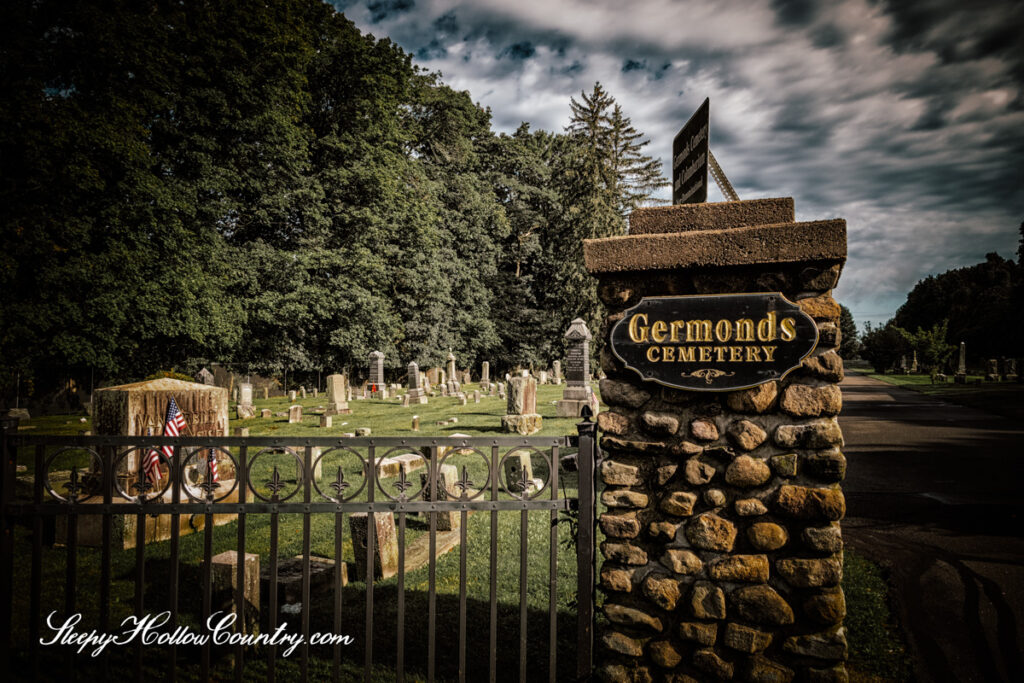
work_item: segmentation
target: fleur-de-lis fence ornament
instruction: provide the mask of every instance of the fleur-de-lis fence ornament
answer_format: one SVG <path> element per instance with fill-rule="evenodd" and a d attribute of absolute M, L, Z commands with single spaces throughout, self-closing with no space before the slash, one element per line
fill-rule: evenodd
<path fill-rule="evenodd" d="M 460 489 L 460 499 L 464 500 L 468 498 L 467 490 L 473 486 L 473 482 L 469 479 L 467 467 L 463 464 L 461 477 L 458 481 L 454 482 L 454 486 Z"/>
<path fill-rule="evenodd" d="M 407 499 L 405 492 L 412 486 L 411 482 L 407 481 L 406 472 L 405 468 L 401 466 L 398 481 L 392 485 L 399 491 L 399 500 L 405 502 Z"/>
<path fill-rule="evenodd" d="M 219 482 L 215 481 L 208 474 L 199 486 L 205 493 L 208 501 L 213 502 L 213 492 L 222 486 Z"/>
<path fill-rule="evenodd" d="M 130 486 L 135 492 L 139 494 L 139 498 L 145 503 L 147 493 L 153 488 L 153 484 L 146 475 L 144 466 L 143 468 L 140 462 L 140 467 L 137 473 L 137 481 Z"/>
<path fill-rule="evenodd" d="M 343 494 L 350 486 L 349 482 L 345 482 L 342 468 L 339 464 L 337 471 L 336 480 L 330 483 L 329 485 L 335 492 L 340 499 L 343 495 Z"/>
<path fill-rule="evenodd" d="M 527 476 L 526 468 L 522 467 L 520 470 L 520 475 L 518 480 L 514 482 L 513 488 L 517 491 L 525 495 L 528 491 L 528 488 L 532 485 L 532 481 Z"/>
<path fill-rule="evenodd" d="M 278 468 L 275 464 L 273 468 L 271 479 L 266 482 L 268 488 L 271 492 L 272 498 L 276 499 L 280 490 L 284 489 L 284 484 L 281 480 Z"/>
<path fill-rule="evenodd" d="M 77 466 L 72 466 L 70 473 L 69 481 L 62 486 L 68 492 L 70 501 L 75 502 L 78 496 L 78 492 L 84 487 L 79 481 L 78 469 Z"/>

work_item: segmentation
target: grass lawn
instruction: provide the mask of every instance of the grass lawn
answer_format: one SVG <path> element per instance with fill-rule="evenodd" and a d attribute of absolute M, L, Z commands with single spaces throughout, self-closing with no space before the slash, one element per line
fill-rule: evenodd
<path fill-rule="evenodd" d="M 932 384 L 929 375 L 911 375 L 869 374 L 870 377 L 946 401 L 1003 416 L 1024 425 L 1024 384 L 1005 382 L 983 382 L 981 376 L 968 375 L 966 384 L 956 384 L 951 381 L 943 384 Z"/>
<path fill-rule="evenodd" d="M 497 436 L 505 401 L 492 397 L 460 407 L 454 398 L 434 397 L 429 404 L 404 408 L 397 401 L 353 400 L 351 416 L 335 416 L 332 429 L 320 429 L 316 411 L 323 399 L 300 399 L 305 415 L 302 424 L 289 425 L 286 418 L 231 420 L 231 427 L 248 426 L 251 436 L 294 436 L 298 446 L 304 436 L 339 436 L 358 427 L 370 427 L 373 436 Z M 905 680 L 906 657 L 889 608 L 881 569 L 848 550 L 845 567 L 851 680 Z M 497 513 L 498 679 L 518 677 L 521 516 L 511 511 Z M 467 517 L 467 566 L 468 680 L 486 679 L 488 661 L 491 513 L 478 512 Z M 532 679 L 547 678 L 549 570 L 551 514 L 545 510 L 527 514 L 527 655 Z M 437 561 L 437 671 L 440 681 L 457 677 L 460 551 L 457 547 Z M 570 679 L 575 665 L 575 602 L 576 558 L 567 524 L 558 524 L 557 605 L 558 679 Z M 421 680 L 426 672 L 428 571 L 426 566 L 405 575 L 405 659 L 409 680 Z M 394 680 L 397 601 L 397 578 L 374 583 L 374 679 Z M 181 536 L 179 607 L 181 623 L 198 629 L 201 611 L 200 568 L 204 533 Z M 365 645 L 365 583 L 353 581 L 343 591 L 343 631 L 356 641 L 344 648 L 343 680 L 360 679 Z M 157 612 L 169 607 L 170 542 L 146 545 L 146 612 Z M 135 550 L 112 552 L 111 624 L 117 624 L 134 609 Z M 77 560 L 77 609 L 83 613 L 83 624 L 98 625 L 99 549 L 80 548 Z M 30 531 L 17 527 L 15 573 L 15 641 L 24 643 L 27 638 Z M 63 611 L 67 549 L 43 548 L 43 615 Z M 553 402 L 561 396 L 562 386 L 538 387 L 538 409 L 544 417 L 543 435 L 576 434 L 576 420 L 555 418 Z M 29 420 L 22 433 L 76 434 L 91 427 L 76 416 L 51 416 Z M 247 552 L 260 554 L 263 568 L 269 555 L 270 515 L 247 515 Z M 335 525 L 334 515 L 324 514 L 311 519 L 311 550 L 314 555 L 333 556 Z M 281 514 L 279 558 L 288 558 L 301 553 L 302 515 Z M 312 597 L 311 631 L 332 631 L 333 591 Z M 143 649 L 145 677 L 163 679 L 167 668 L 164 648 Z M 330 677 L 331 650 L 312 647 L 309 672 L 314 680 Z M 179 646 L 180 681 L 198 677 L 199 649 Z M 352 456 L 325 461 L 324 476 L 331 478 L 339 465 L 356 486 L 361 476 L 358 461 Z M 213 553 L 236 548 L 237 522 L 213 530 Z M 480 456 L 466 455 L 449 460 L 479 483 L 487 476 Z M 230 648 L 214 648 L 214 680 L 231 680 Z M 263 678 L 266 672 L 265 653 L 259 648 L 246 655 L 246 678 Z M 269 475 L 270 464 L 276 458 L 287 484 L 295 482 L 285 456 L 272 456 L 254 474 L 254 480 Z M 289 680 L 298 672 L 298 651 L 286 660 L 278 656 L 278 679 Z M 112 667 L 131 667 L 132 647 L 111 650 Z M 83 453 L 62 454 L 52 470 L 87 464 Z M 426 521 L 409 514 L 407 518 L 407 541 L 425 533 Z M 287 399 L 255 400 L 256 409 L 287 410 Z M 343 556 L 350 562 L 353 556 L 347 518 L 342 524 Z M 84 679 L 95 662 L 82 655 L 75 660 Z M 533 457 L 534 476 L 546 479 L 546 461 Z M 564 476 L 565 495 L 575 496 L 575 476 Z M 411 416 L 420 415 L 420 432 L 411 431 Z M 34 463 L 22 452 L 18 461 L 31 470 Z M 298 616 L 290 617 L 290 632 L 299 631 Z M 459 422 L 446 426 L 435 424 L 453 417 Z M 44 647 L 44 659 L 57 653 Z M 418 473 L 413 475 L 414 491 L 419 484 Z"/>

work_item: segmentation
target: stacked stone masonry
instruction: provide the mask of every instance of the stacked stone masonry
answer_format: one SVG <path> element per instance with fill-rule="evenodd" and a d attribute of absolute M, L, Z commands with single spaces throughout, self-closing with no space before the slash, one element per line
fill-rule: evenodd
<path fill-rule="evenodd" d="M 690 392 L 642 382 L 604 347 L 600 363 L 607 377 L 599 385 L 607 410 L 597 416 L 603 457 L 600 467 L 604 563 L 599 578 L 608 626 L 598 634 L 598 678 L 607 681 L 846 681 L 845 599 L 842 591 L 843 547 L 839 522 L 846 510 L 840 485 L 846 470 L 842 436 L 836 418 L 843 402 L 838 385 L 844 374 L 839 354 L 839 307 L 831 296 L 844 259 L 840 256 L 820 261 L 638 272 L 598 272 L 600 294 L 609 311 L 602 332 L 604 340 L 625 310 L 645 296 L 781 291 L 817 322 L 820 344 L 798 369 L 778 381 L 731 393 Z"/>

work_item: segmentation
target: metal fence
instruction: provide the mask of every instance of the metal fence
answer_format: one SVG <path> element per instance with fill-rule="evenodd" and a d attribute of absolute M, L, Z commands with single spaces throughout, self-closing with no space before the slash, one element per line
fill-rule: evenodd
<path fill-rule="evenodd" d="M 0 565 L 0 662 L 22 661 L 32 676 L 66 666 L 72 678 L 83 662 L 78 656 L 56 657 L 41 647 L 44 549 L 64 555 L 64 615 L 75 615 L 83 586 L 78 569 L 80 526 L 83 519 L 99 529 L 98 632 L 110 633 L 114 517 L 135 518 L 134 596 L 131 608 L 138 618 L 146 613 L 146 520 L 154 515 L 169 515 L 168 630 L 178 627 L 182 589 L 181 525 L 191 515 L 204 520 L 199 586 L 189 583 L 184 590 L 202 592 L 202 624 L 213 610 L 211 567 L 215 535 L 214 514 L 236 515 L 236 553 L 243 559 L 247 545 L 247 520 L 262 514 L 269 520 L 269 633 L 278 627 L 279 516 L 301 514 L 301 644 L 297 649 L 301 680 L 310 678 L 310 599 L 323 604 L 330 599 L 333 633 L 343 633 L 342 546 L 346 515 L 363 512 L 368 518 L 364 577 L 373 577 L 376 569 L 372 515 L 393 513 L 398 541 L 394 658 L 388 658 L 398 681 L 405 680 L 407 640 L 406 539 L 409 515 L 418 515 L 429 537 L 426 633 L 426 662 L 416 661 L 414 669 L 432 682 L 437 675 L 437 554 L 438 516 L 455 513 L 460 517 L 457 680 L 467 680 L 467 648 L 489 648 L 488 679 L 537 680 L 537 664 L 527 652 L 528 518 L 546 513 L 549 520 L 547 678 L 565 678 L 566 663 L 558 667 L 558 533 L 560 516 L 573 522 L 576 561 L 575 652 L 562 655 L 576 660 L 570 676 L 582 681 L 591 677 L 593 640 L 595 424 L 584 420 L 575 436 L 472 438 L 419 437 L 343 438 L 34 436 L 17 430 L 16 419 L 1 422 L 3 448 Z M 498 615 L 499 515 L 510 515 L 520 512 L 518 673 L 498 666 Z M 467 520 L 470 513 L 490 515 L 489 624 L 467 623 Z M 311 595 L 311 521 L 319 515 L 333 521 L 334 561 L 333 590 Z M 375 580 L 365 579 L 363 679 L 370 681 L 377 655 L 393 643 L 374 643 Z M 396 477 L 381 477 L 380 464 L 398 454 L 421 454 L 424 484 L 409 478 L 404 467 Z M 511 476 L 508 460 L 526 451 L 542 477 Z M 27 629 L 11 628 L 16 599 L 24 600 L 25 586 L 15 584 L 15 574 L 27 576 Z M 232 602 L 237 615 L 245 615 L 245 562 L 238 561 Z M 232 653 L 234 680 L 248 679 L 245 660 L 257 651 L 237 643 Z M 279 647 L 265 647 L 265 679 L 275 681 L 280 663 Z M 206 640 L 199 655 L 199 680 L 210 680 L 212 644 Z M 461 463 L 455 494 L 444 490 L 443 465 Z M 180 660 L 175 644 L 167 644 L 167 680 L 178 680 Z M 15 489 L 18 462 L 32 470 L 31 491 Z M 143 646 L 135 640 L 132 665 L 136 680 L 144 679 Z M 342 644 L 333 644 L 332 680 L 342 680 Z M 55 522 L 62 529 L 64 550 L 52 546 Z M 76 460 L 58 481 L 53 468 L 70 459 Z M 157 458 L 159 479 L 146 471 L 145 462 Z M 98 665 L 109 671 L 110 648 L 99 659 Z M 573 467 L 564 467 L 565 459 L 576 451 Z M 210 455 L 221 473 L 212 475 Z M 27 528 L 16 541 L 16 525 Z M 572 478 L 577 494 L 565 485 Z M 245 628 L 244 618 L 234 628 Z"/>

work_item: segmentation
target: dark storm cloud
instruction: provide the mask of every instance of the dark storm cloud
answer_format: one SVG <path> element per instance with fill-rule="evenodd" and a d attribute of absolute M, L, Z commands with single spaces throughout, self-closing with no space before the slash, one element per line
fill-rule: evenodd
<path fill-rule="evenodd" d="M 525 119 L 534 127 L 560 131 L 568 122 L 570 100 L 600 81 L 652 142 L 647 149 L 667 165 L 672 137 L 705 97 L 711 97 L 711 145 L 741 197 L 794 196 L 799 220 L 844 216 L 849 224 L 849 258 L 838 294 L 859 319 L 883 320 L 901 304 L 908 290 L 923 276 L 981 260 L 991 250 L 1012 256 L 1024 207 L 1024 3 L 989 0 L 981 4 L 950 0 L 904 2 L 868 0 L 723 0 L 713 3 L 683 0 L 524 0 L 419 0 L 412 2 L 352 3 L 345 13 L 365 30 L 394 39 L 457 89 L 465 89 L 492 110 L 495 127 L 511 132 Z M 708 200 L 722 199 L 713 185 Z"/>

